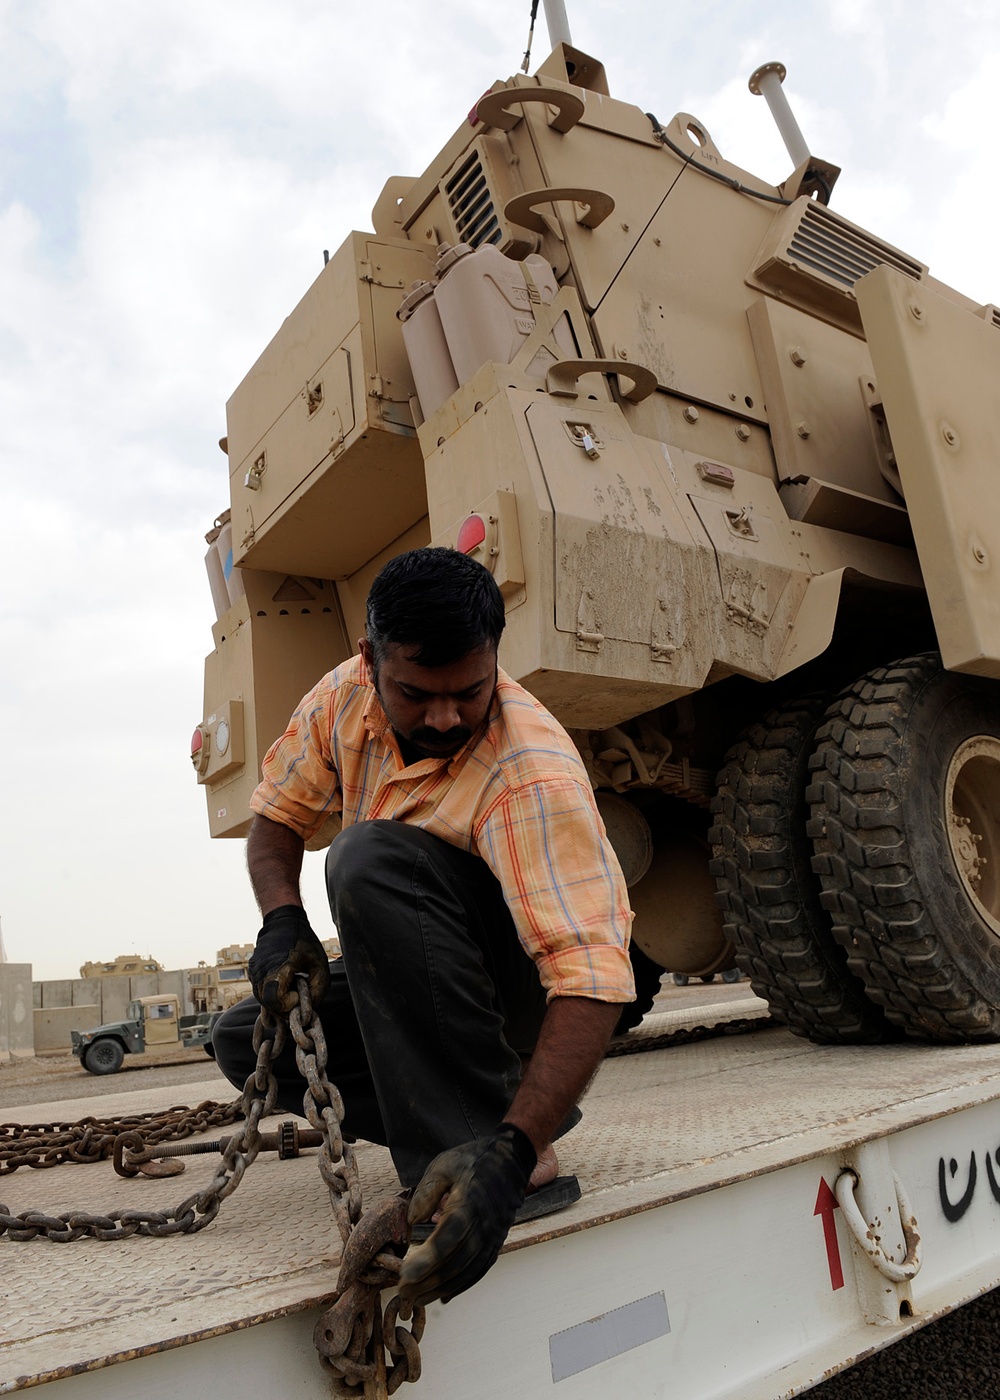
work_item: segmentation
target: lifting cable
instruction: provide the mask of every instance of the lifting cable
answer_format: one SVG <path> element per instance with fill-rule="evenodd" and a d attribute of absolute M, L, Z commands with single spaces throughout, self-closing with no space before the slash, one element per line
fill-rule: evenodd
<path fill-rule="evenodd" d="M 532 4 L 530 14 L 529 31 L 526 49 L 524 53 L 523 60 L 521 66 L 521 71 L 527 74 L 529 69 L 530 57 L 534 31 L 535 23 L 537 16 L 539 0 L 532 0 Z"/>
<path fill-rule="evenodd" d="M 653 113 L 648 112 L 644 114 L 652 124 L 654 137 L 694 169 L 730 187 L 738 192 L 766 202 L 787 206 L 794 202 L 781 196 L 767 194 L 749 187 L 736 179 L 695 160 L 692 154 L 686 152 L 672 140 L 665 129 Z"/>

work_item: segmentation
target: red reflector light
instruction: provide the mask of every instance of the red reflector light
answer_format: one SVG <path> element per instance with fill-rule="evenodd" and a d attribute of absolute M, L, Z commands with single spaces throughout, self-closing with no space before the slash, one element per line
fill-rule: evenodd
<path fill-rule="evenodd" d="M 486 523 L 479 514 L 470 514 L 463 523 L 459 531 L 457 545 L 458 551 L 467 554 L 484 542 L 486 537 Z"/>
<path fill-rule="evenodd" d="M 203 735 L 200 727 L 194 730 L 191 739 L 191 754 L 193 756 L 200 752 L 203 745 Z"/>

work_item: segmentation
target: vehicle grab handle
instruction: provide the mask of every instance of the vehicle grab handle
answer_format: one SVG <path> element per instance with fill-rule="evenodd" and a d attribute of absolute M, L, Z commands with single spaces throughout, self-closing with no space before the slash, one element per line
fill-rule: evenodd
<path fill-rule="evenodd" d="M 541 87 L 530 88 L 519 87 L 514 89 L 503 89 L 486 94 L 479 101 L 472 115 L 474 119 L 501 130 L 511 130 L 522 118 L 524 113 L 511 111 L 510 106 L 530 102 L 542 102 L 558 108 L 555 116 L 550 117 L 549 124 L 553 129 L 562 133 L 568 132 L 581 118 L 585 110 L 585 102 L 574 94 L 564 90 Z"/>
<path fill-rule="evenodd" d="M 551 366 L 546 375 L 546 391 L 555 396 L 574 398 L 578 396 L 578 380 L 585 374 L 593 372 L 607 374 L 613 373 L 624 376 L 632 381 L 632 388 L 627 392 L 622 391 L 622 396 L 631 402 L 638 403 L 650 396 L 656 389 L 658 382 L 655 374 L 647 368 L 630 362 L 607 359 L 574 359 L 561 361 Z"/>
<path fill-rule="evenodd" d="M 560 201 L 573 201 L 586 207 L 577 214 L 577 222 L 586 228 L 596 228 L 614 211 L 615 200 L 605 192 L 577 187 L 552 187 L 522 193 L 509 201 L 504 208 L 504 217 L 510 222 L 539 233 L 547 233 L 548 227 L 536 210 L 535 205 Z"/>

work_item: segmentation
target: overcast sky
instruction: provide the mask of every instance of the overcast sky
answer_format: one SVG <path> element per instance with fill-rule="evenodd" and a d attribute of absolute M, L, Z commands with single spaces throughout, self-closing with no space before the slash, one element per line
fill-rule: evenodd
<path fill-rule="evenodd" d="M 4 750 L 0 847 L 0 913 L 8 958 L 33 964 L 35 978 L 75 976 L 80 962 L 139 950 L 174 968 L 212 959 L 224 942 L 253 940 L 259 923 L 243 870 L 242 842 L 209 842 L 204 799 L 188 760 L 189 734 L 202 715 L 202 666 L 215 618 L 203 564 L 204 534 L 227 501 L 226 461 L 218 449 L 228 396 L 320 269 L 323 248 L 335 249 L 352 228 L 370 228 L 370 210 L 387 176 L 420 174 L 486 87 L 520 67 L 530 0 L 369 0 L 212 0 L 0 0 L 0 361 L 0 572 L 0 729 Z M 651 0 L 565 0 L 575 44 L 604 61 L 613 94 L 667 119 L 681 109 L 699 116 L 726 157 L 776 182 L 790 169 L 764 103 L 746 90 L 750 71 L 770 58 L 787 64 L 786 91 L 814 154 L 844 167 L 832 207 L 930 265 L 932 272 L 980 301 L 1000 301 L 995 144 L 1000 127 L 1000 10 L 993 0 L 753 0 L 683 4 Z M 331 932 L 320 885 L 321 856 L 307 857 L 306 901 L 321 937 Z M 540 15 L 532 68 L 549 52 Z"/>

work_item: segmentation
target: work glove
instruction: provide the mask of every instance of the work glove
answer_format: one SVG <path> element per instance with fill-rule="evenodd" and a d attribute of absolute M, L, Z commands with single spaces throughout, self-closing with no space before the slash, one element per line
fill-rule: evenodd
<path fill-rule="evenodd" d="M 439 1298 L 446 1303 L 476 1283 L 494 1264 L 524 1196 L 538 1156 L 529 1138 L 520 1128 L 503 1122 L 493 1133 L 439 1154 L 428 1166 L 410 1201 L 408 1211 L 409 1225 L 430 1219 L 448 1192 L 439 1223 L 425 1244 L 408 1253 L 403 1263 L 399 1294 L 419 1306 Z"/>
<path fill-rule="evenodd" d="M 287 1015 L 299 1000 L 295 976 L 301 972 L 308 976 L 310 996 L 314 1006 L 320 1002 L 329 984 L 329 962 L 327 953 L 310 925 L 304 910 L 296 905 L 284 905 L 268 913 L 259 932 L 255 950 L 248 963 L 248 972 L 253 992 L 263 1006 L 273 1013 Z"/>

